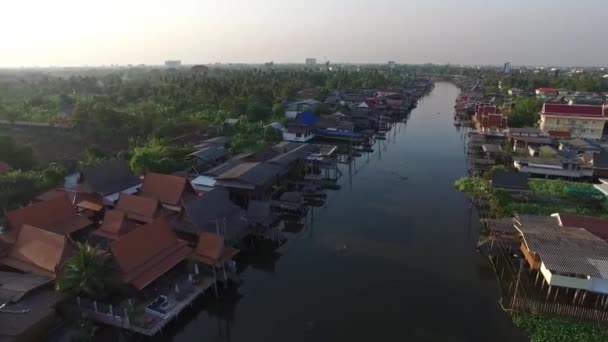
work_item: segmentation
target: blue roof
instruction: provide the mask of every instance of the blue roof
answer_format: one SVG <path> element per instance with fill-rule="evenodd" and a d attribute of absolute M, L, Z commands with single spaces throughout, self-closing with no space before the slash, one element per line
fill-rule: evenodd
<path fill-rule="evenodd" d="M 318 120 L 316 116 L 312 113 L 308 112 L 305 112 L 298 114 L 295 121 L 302 124 L 309 125 L 315 125 Z"/>

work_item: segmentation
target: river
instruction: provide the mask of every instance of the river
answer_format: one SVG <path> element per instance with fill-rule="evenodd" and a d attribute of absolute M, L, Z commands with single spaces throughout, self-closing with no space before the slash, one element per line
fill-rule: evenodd
<path fill-rule="evenodd" d="M 326 207 L 315 209 L 312 223 L 300 233 L 288 235 L 289 241 L 275 252 L 259 260 L 242 273 L 243 284 L 235 290 L 229 291 L 219 304 L 205 298 L 194 307 L 209 307 L 202 312 L 193 308 L 156 339 L 179 341 L 383 341 L 526 341 L 524 334 L 513 326 L 507 314 L 499 309 L 496 278 L 487 263 L 475 250 L 479 229 L 478 221 L 464 195 L 453 189 L 453 182 L 466 173 L 463 135 L 453 124 L 453 108 L 459 89 L 450 83 L 437 83 L 433 91 L 420 102 L 407 121 L 396 125 L 387 135 L 389 139 L 374 146 L 374 152 L 358 158 L 350 173 L 346 166 L 341 180 L 342 190 L 330 193 Z"/>

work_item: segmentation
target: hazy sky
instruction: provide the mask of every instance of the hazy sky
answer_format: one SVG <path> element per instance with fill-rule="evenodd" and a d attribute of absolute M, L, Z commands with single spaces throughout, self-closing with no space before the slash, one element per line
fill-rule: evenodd
<path fill-rule="evenodd" d="M 338 62 L 385 62 L 392 60 L 403 63 L 501 64 L 508 60 L 515 64 L 571 65 L 608 65 L 608 0 L 588 0 L 566 1 L 544 0 L 212 0 L 0 0 L 0 66 L 22 66 L 128 64 L 160 64 L 167 59 L 180 59 L 187 64 L 221 62 L 303 62 L 306 56 Z"/>

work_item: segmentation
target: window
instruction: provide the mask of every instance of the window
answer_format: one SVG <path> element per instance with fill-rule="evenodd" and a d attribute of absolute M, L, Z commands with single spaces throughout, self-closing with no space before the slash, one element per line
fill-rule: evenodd
<path fill-rule="evenodd" d="M 296 132 L 296 136 L 297 138 L 301 138 L 302 136 L 302 134 L 298 132 L 297 134 Z"/>
<path fill-rule="evenodd" d="M 570 126 L 571 125 L 575 125 L 576 124 L 576 120 L 572 119 L 570 120 L 569 121 Z"/>

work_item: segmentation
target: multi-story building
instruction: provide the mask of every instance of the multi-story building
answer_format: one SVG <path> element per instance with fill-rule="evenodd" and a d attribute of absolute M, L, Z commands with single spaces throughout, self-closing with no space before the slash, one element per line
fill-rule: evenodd
<path fill-rule="evenodd" d="M 316 65 L 317 63 L 317 59 L 315 58 L 306 58 L 305 63 L 307 65 Z"/>
<path fill-rule="evenodd" d="M 605 123 L 608 119 L 605 115 L 605 106 L 581 105 L 576 105 L 545 103 L 540 113 L 540 129 L 546 132 L 552 131 L 565 132 L 569 132 L 572 137 L 576 137 L 596 139 L 601 139 L 603 132 Z"/>

